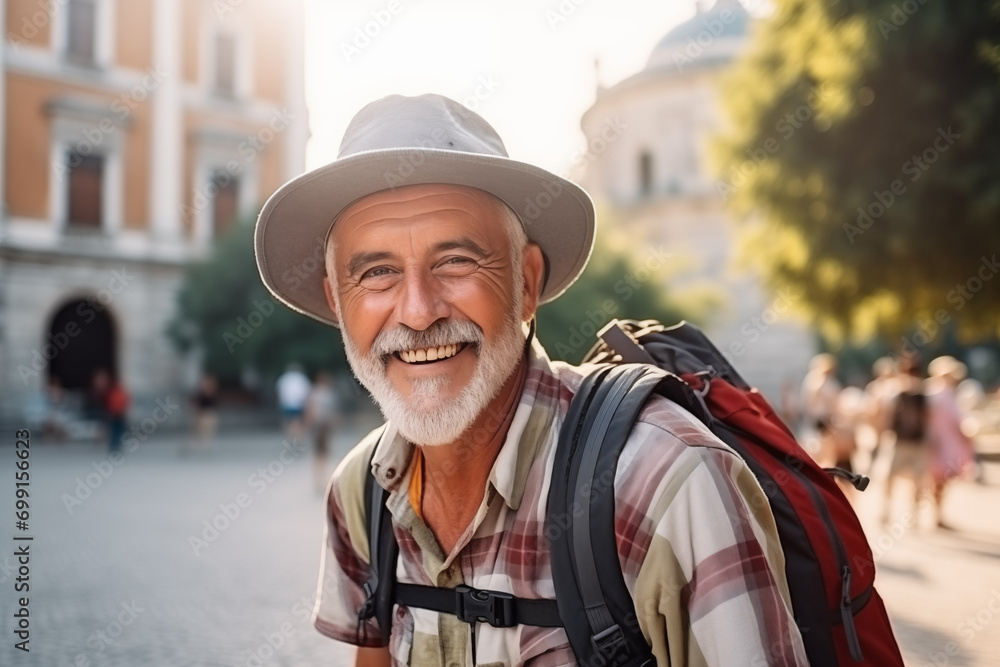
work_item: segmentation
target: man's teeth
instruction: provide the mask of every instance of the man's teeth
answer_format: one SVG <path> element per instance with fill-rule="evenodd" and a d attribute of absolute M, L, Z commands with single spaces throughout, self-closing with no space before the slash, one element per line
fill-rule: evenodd
<path fill-rule="evenodd" d="M 429 361 L 434 361 L 448 358 L 455 355 L 459 350 L 461 344 L 450 344 L 442 346 L 412 350 L 404 350 L 399 352 L 399 355 L 402 360 L 409 363 Z"/>

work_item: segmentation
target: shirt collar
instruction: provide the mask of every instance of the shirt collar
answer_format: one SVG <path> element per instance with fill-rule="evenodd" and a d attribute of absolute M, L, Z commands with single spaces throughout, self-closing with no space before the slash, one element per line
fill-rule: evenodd
<path fill-rule="evenodd" d="M 558 408 L 557 379 L 547 354 L 536 338 L 528 348 L 528 370 L 520 397 L 504 443 L 490 472 L 489 481 L 512 510 L 518 510 L 524 491 L 528 474 L 537 452 L 547 438 Z M 392 494 L 408 491 L 405 487 L 400 489 L 401 482 L 405 478 L 413 455 L 413 445 L 400 435 L 392 423 L 388 423 L 372 458 L 372 472 L 377 482 Z"/>

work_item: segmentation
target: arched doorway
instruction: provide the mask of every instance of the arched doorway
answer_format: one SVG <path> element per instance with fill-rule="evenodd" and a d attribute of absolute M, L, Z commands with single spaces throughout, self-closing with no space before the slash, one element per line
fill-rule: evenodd
<path fill-rule="evenodd" d="M 116 337 L 114 323 L 103 305 L 96 301 L 79 299 L 68 302 L 56 312 L 51 321 L 45 343 L 49 351 L 56 351 L 49 359 L 48 376 L 50 380 L 57 380 L 62 389 L 75 390 L 85 390 L 89 388 L 94 371 L 99 368 L 107 369 L 113 377 L 117 376 Z"/>

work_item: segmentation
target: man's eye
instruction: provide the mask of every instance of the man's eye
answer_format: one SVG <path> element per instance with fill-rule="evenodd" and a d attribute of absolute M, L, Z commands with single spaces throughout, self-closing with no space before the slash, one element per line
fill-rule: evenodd
<path fill-rule="evenodd" d="M 364 272 L 361 277 L 361 281 L 382 278 L 391 275 L 393 272 L 391 268 L 383 266 L 375 267 Z"/>
<path fill-rule="evenodd" d="M 452 256 L 454 257 L 449 257 L 440 262 L 439 266 L 443 268 L 458 269 L 467 269 L 475 266 L 475 260 L 462 256 Z"/>

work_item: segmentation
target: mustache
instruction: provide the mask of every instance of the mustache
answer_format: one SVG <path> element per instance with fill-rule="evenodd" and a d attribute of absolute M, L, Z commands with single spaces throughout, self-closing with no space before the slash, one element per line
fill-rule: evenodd
<path fill-rule="evenodd" d="M 424 330 L 414 330 L 404 325 L 381 331 L 371 345 L 371 354 L 384 358 L 393 353 L 405 350 L 437 347 L 453 343 L 470 343 L 478 347 L 484 342 L 484 334 L 481 328 L 472 322 L 464 321 L 439 320 Z"/>

